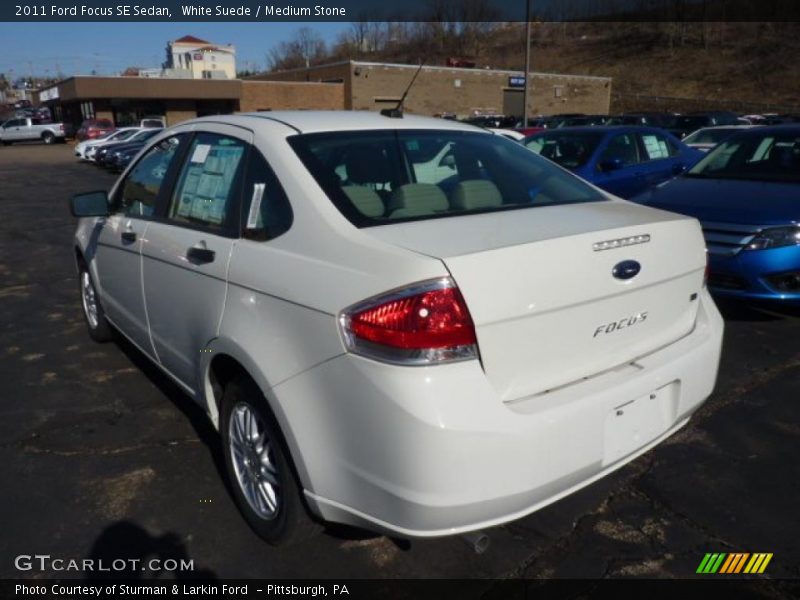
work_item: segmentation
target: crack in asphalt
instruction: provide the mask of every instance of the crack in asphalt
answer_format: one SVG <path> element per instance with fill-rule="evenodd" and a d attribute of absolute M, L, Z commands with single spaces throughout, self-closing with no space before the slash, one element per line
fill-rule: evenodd
<path fill-rule="evenodd" d="M 166 440 L 108 449 L 100 449 L 92 448 L 70 451 L 36 447 L 29 444 L 19 444 L 20 449 L 26 454 L 58 456 L 66 457 L 83 456 L 109 456 L 155 448 L 171 447 L 188 444 L 200 443 L 202 441 L 198 438 L 185 438 L 176 440 Z"/>

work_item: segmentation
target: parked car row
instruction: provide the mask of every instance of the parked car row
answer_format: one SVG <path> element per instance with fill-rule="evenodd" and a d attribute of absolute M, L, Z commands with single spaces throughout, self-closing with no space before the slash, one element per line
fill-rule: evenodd
<path fill-rule="evenodd" d="M 464 122 L 492 129 L 510 129 L 528 135 L 547 129 L 582 126 L 617 126 L 621 125 L 657 127 L 668 131 L 677 138 L 681 139 L 702 128 L 725 127 L 744 125 L 759 125 L 796 122 L 800 117 L 789 115 L 742 115 L 729 111 L 707 111 L 685 114 L 648 112 L 633 112 L 616 115 L 591 115 L 576 113 L 569 113 L 529 118 L 527 127 L 523 127 L 522 119 L 518 117 L 510 117 L 502 115 L 486 115 L 465 119 Z"/>
<path fill-rule="evenodd" d="M 80 142 L 75 147 L 74 151 L 76 156 L 83 160 L 117 171 L 123 170 L 134 156 L 139 152 L 148 140 L 160 131 L 163 127 L 127 127 L 114 130 L 97 138 Z"/>
<path fill-rule="evenodd" d="M 116 129 L 114 122 L 110 119 L 106 118 L 90 118 L 84 120 L 76 133 L 76 140 L 81 141 L 96 139 L 112 132 Z M 166 126 L 165 117 L 157 116 L 141 118 L 138 122 L 128 125 L 128 127 L 149 128 L 162 128 Z"/>

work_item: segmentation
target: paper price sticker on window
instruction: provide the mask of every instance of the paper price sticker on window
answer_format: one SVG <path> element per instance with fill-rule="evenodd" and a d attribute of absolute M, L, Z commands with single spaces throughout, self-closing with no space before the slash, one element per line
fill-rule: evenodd
<path fill-rule="evenodd" d="M 247 229 L 255 229 L 259 228 L 259 223 L 260 209 L 265 189 L 265 183 L 256 183 L 253 187 L 253 192 L 247 223 Z"/>
<path fill-rule="evenodd" d="M 204 163 L 210 151 L 211 146 L 207 144 L 198 144 L 195 149 L 190 160 L 191 163 Z"/>

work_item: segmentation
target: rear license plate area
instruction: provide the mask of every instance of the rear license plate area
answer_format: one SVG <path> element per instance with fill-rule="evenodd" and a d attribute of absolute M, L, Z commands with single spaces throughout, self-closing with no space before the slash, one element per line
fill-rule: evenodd
<path fill-rule="evenodd" d="M 661 387 L 648 394 L 618 405 L 607 413 L 604 424 L 604 465 L 611 464 L 634 452 L 649 443 L 669 429 L 677 417 L 679 383 L 676 381 Z"/>

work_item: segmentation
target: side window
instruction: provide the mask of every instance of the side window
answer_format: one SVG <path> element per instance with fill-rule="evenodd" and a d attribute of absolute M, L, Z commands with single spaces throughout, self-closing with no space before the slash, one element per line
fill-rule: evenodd
<path fill-rule="evenodd" d="M 182 139 L 178 137 L 171 137 L 161 141 L 150 149 L 131 171 L 122 185 L 121 191 L 117 196 L 113 212 L 120 212 L 126 215 L 135 216 L 149 216 L 153 214 L 159 193 L 169 168 L 176 155 Z"/>
<path fill-rule="evenodd" d="M 261 241 L 271 240 L 286 232 L 291 226 L 293 218 L 292 210 L 287 197 L 277 178 L 262 155 L 256 149 L 251 149 L 248 162 L 244 189 L 246 210 L 244 214 L 244 237 Z"/>
<path fill-rule="evenodd" d="M 241 176 L 247 144 L 243 141 L 222 135 L 209 133 L 200 133 L 195 137 L 189 150 L 169 206 L 168 218 L 176 222 L 218 230 L 224 229 L 233 213 L 239 198 Z"/>
<path fill-rule="evenodd" d="M 641 133 L 641 138 L 644 151 L 644 160 L 657 160 L 671 157 L 677 154 L 677 149 L 670 141 L 667 137 L 661 134 L 653 132 Z"/>
<path fill-rule="evenodd" d="M 621 160 L 624 167 L 634 165 L 641 162 L 638 146 L 634 134 L 620 134 L 613 137 L 609 142 L 600 159 L 601 162 L 616 159 Z"/>

